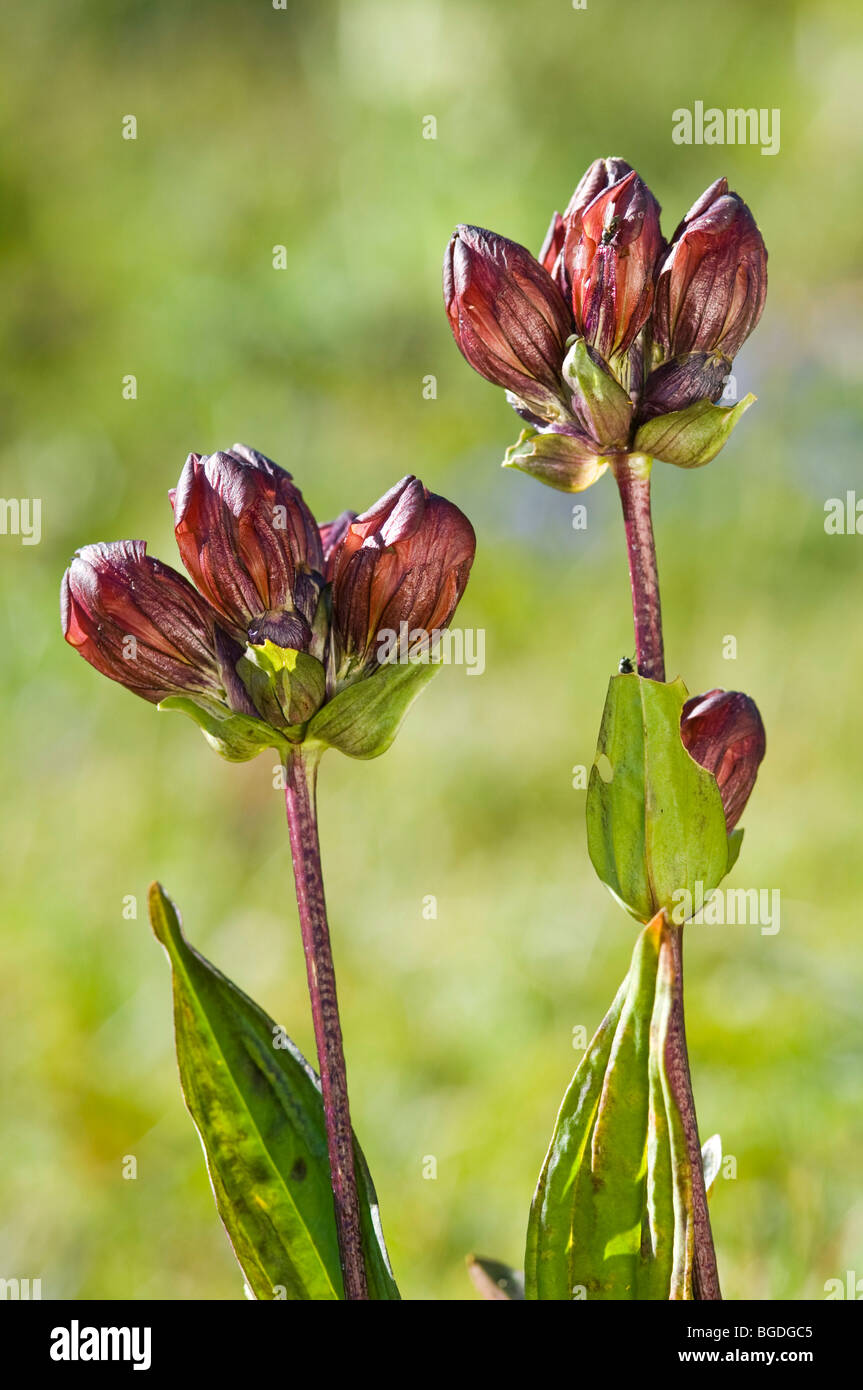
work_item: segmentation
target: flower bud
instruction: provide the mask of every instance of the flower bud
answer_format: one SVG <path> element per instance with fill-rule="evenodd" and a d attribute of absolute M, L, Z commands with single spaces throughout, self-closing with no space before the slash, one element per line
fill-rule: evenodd
<path fill-rule="evenodd" d="M 176 539 L 184 563 L 193 580 L 240 642 L 262 643 L 268 639 L 281 647 L 304 650 L 308 644 L 323 574 L 323 553 L 318 527 L 290 475 L 260 453 L 237 444 L 229 451 L 201 457 L 190 453 L 173 497 Z"/>
<path fill-rule="evenodd" d="M 718 179 L 691 208 L 676 231 L 657 274 L 653 334 L 666 356 L 695 352 L 717 352 L 731 360 L 761 317 L 767 290 L 767 250 L 750 210 L 737 193 L 729 193 L 726 178 Z"/>
<path fill-rule="evenodd" d="M 243 713 L 255 713 L 234 668 L 241 649 L 217 625 L 216 614 L 185 578 L 147 553 L 143 540 L 87 545 L 77 552 L 63 578 L 61 590 L 61 620 L 65 638 L 97 670 L 153 703 L 178 694 L 204 694 Z"/>
<path fill-rule="evenodd" d="M 689 698 L 682 707 L 680 725 L 683 744 L 694 760 L 713 774 L 719 787 L 728 831 L 736 825 L 750 796 L 766 747 L 765 731 L 760 714 L 753 700 L 744 694 L 716 689 L 705 694 Z"/>
<path fill-rule="evenodd" d="M 565 342 L 573 327 L 563 297 L 547 272 L 523 246 L 480 228 L 461 225 L 448 245 L 444 263 L 444 297 L 446 310 L 457 345 L 472 367 L 494 384 L 505 387 L 545 419 L 556 420 L 566 416 L 560 373 Z"/>
<path fill-rule="evenodd" d="M 731 367 L 731 361 L 720 354 L 697 352 L 670 359 L 659 366 L 648 376 L 639 410 L 641 420 L 685 409 L 696 402 L 706 400 L 714 403 L 720 399 Z"/>
<path fill-rule="evenodd" d="M 469 521 L 454 504 L 429 492 L 418 479 L 408 475 L 366 512 L 350 523 L 332 558 L 333 586 L 332 590 L 334 661 L 337 679 L 369 673 L 377 666 L 377 639 L 380 632 L 432 634 L 447 626 L 465 588 L 475 552 L 475 534 Z"/>
<path fill-rule="evenodd" d="M 633 170 L 598 194 L 572 218 L 566 234 L 563 255 L 566 274 L 571 285 L 573 314 L 578 332 L 606 359 L 628 350 L 651 312 L 654 268 L 663 244 L 659 221 L 660 208 L 652 193 Z"/>
<path fill-rule="evenodd" d="M 630 174 L 634 172 L 631 165 L 619 157 L 607 157 L 594 160 L 577 185 L 564 214 L 564 220 L 568 226 L 574 225 L 595 197 L 623 180 Z"/>

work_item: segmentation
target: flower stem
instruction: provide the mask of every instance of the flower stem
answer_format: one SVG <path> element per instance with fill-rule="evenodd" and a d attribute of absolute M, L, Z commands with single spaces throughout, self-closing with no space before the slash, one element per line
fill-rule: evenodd
<path fill-rule="evenodd" d="M 630 454 L 613 465 L 622 503 L 630 574 L 638 672 L 644 677 L 665 682 L 665 671 L 659 581 L 651 514 L 650 479 L 652 459 L 645 455 Z M 682 927 L 671 926 L 674 998 L 667 1049 L 666 1064 L 683 1125 L 691 1171 L 694 1247 L 694 1298 L 706 1301 L 721 1300 L 721 1294 L 709 1215 L 685 1031 L 683 981 Z"/>
<path fill-rule="evenodd" d="M 650 488 L 651 458 L 633 453 L 613 465 L 622 505 L 627 545 L 634 617 L 637 665 L 639 675 L 665 682 L 665 673 L 660 598 L 656 554 L 651 515 Z"/>
<path fill-rule="evenodd" d="M 332 1189 L 345 1296 L 347 1300 L 367 1300 L 369 1296 L 362 1243 L 345 1063 L 322 875 L 316 809 L 317 756 L 297 747 L 286 757 L 286 805 L 301 930 L 305 956 L 322 1091 Z"/>
<path fill-rule="evenodd" d="M 683 991 L 683 927 L 671 924 L 670 929 L 671 956 L 674 974 L 673 1000 L 666 1051 L 666 1070 L 682 1121 L 691 1173 L 694 1262 L 693 1279 L 694 1299 L 704 1301 L 720 1301 L 721 1294 L 703 1173 L 703 1167 L 686 1040 Z"/>

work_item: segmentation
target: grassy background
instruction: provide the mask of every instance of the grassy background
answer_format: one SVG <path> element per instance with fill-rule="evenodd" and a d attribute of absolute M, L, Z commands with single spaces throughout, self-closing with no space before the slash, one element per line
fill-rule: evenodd
<path fill-rule="evenodd" d="M 750 926 L 694 931 L 688 951 L 688 1020 L 700 1122 L 736 1159 L 737 1179 L 719 1182 L 713 1213 L 726 1295 L 761 1299 L 823 1297 L 824 1280 L 863 1269 L 861 1061 L 861 594 L 863 539 L 824 535 L 824 501 L 858 485 L 861 420 L 861 66 L 863 18 L 850 3 L 727 3 L 712 13 L 683 3 L 568 5 L 567 0 L 347 0 L 306 5 L 48 0 L 0 15 L 2 495 L 43 499 L 42 544 L 0 536 L 4 782 L 3 969 L 0 973 L 0 1276 L 42 1277 L 44 1297 L 237 1298 L 242 1282 L 215 1215 L 197 1139 L 181 1104 L 172 1052 L 168 971 L 145 922 L 145 887 L 157 876 L 182 907 L 190 938 L 313 1052 L 285 829 L 268 755 L 241 767 L 220 762 L 186 720 L 161 714 L 99 677 L 61 643 L 55 595 L 68 555 L 84 542 L 137 535 L 175 562 L 167 494 L 187 454 L 246 440 L 292 469 L 318 517 L 367 505 L 408 470 L 458 502 L 475 521 L 480 549 L 459 622 L 487 630 L 487 672 L 477 680 L 454 668 L 439 675 L 387 756 L 368 766 L 330 755 L 322 771 L 321 816 L 356 1125 L 375 1175 L 395 1270 L 406 1298 L 471 1298 L 462 1259 L 472 1248 L 519 1264 L 530 1195 L 575 1055 L 572 1028 L 595 1028 L 627 966 L 634 931 L 591 872 L 573 765 L 590 764 L 608 675 L 632 645 L 622 531 L 608 478 L 587 494 L 588 530 L 572 530 L 570 500 L 496 466 L 519 427 L 500 394 L 468 370 L 453 346 L 440 302 L 439 263 L 453 223 L 475 220 L 538 248 L 549 217 L 596 154 L 621 154 L 637 165 L 665 207 L 665 232 L 719 173 L 750 201 L 769 245 L 771 286 L 764 320 L 735 365 L 739 387 L 760 396 L 719 461 L 691 475 L 658 465 L 654 492 L 670 667 L 695 691 L 720 684 L 754 694 L 768 726 L 768 756 L 745 819 L 748 835 L 732 884 L 782 889 L 781 932 L 766 937 Z M 694 103 L 781 108 L 781 152 L 671 144 L 671 111 Z M 137 116 L 138 140 L 120 138 L 124 115 Z M 122 1180 L 123 1156 L 137 1156 L 138 1180 Z M 137 376 L 138 400 L 122 399 L 122 377 Z M 438 897 L 438 920 L 422 918 L 424 895 Z M 288 269 L 272 269 L 273 246 L 286 245 Z M 425 375 L 437 377 L 437 400 L 422 399 Z M 725 635 L 737 637 L 737 660 L 722 659 Z M 122 915 L 125 895 L 137 897 L 137 921 Z"/>

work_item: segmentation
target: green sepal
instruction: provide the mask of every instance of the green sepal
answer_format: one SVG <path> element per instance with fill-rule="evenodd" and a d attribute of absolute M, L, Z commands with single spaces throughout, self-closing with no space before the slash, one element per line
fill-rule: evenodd
<path fill-rule="evenodd" d="M 204 696 L 168 696 L 157 705 L 158 710 L 176 710 L 186 713 L 200 728 L 210 746 L 228 761 L 239 762 L 252 759 L 265 748 L 271 747 L 283 752 L 289 746 L 279 732 L 262 720 L 231 711 L 225 706 Z"/>
<path fill-rule="evenodd" d="M 183 1097 L 203 1143 L 217 1207 L 252 1296 L 264 1300 L 333 1301 L 344 1297 L 332 1196 L 320 1084 L 311 1067 L 281 1028 L 185 940 L 176 908 L 157 882 L 150 887 L 149 907 L 152 929 L 168 955 L 173 977 L 175 1039 Z M 365 1160 L 355 1139 L 354 1149 L 364 1253 L 371 1299 L 399 1300 L 384 1244 L 376 1195 Z"/>
<path fill-rule="evenodd" d="M 577 493 L 591 486 L 608 468 L 607 460 L 586 448 L 581 442 L 571 436 L 559 433 L 543 432 L 531 428 L 523 430 L 517 441 L 506 450 L 502 466 L 515 468 L 558 490 L 569 493 Z"/>
<path fill-rule="evenodd" d="M 359 759 L 369 759 L 379 756 L 390 747 L 410 706 L 441 666 L 432 652 L 419 661 L 389 664 L 342 690 L 317 713 L 307 727 L 306 738 Z"/>
<path fill-rule="evenodd" d="M 295 649 L 281 647 L 268 639 L 262 644 L 249 646 L 237 665 L 238 673 L 245 683 L 254 702 L 268 720 L 278 726 L 294 730 L 307 723 L 325 700 L 326 680 L 323 665 L 316 658 Z"/>
<path fill-rule="evenodd" d="M 628 394 L 607 370 L 598 354 L 591 350 L 583 338 L 579 337 L 574 341 L 563 362 L 562 375 L 572 389 L 574 411 L 583 421 L 588 433 L 601 444 L 603 452 L 626 448 L 633 414 L 633 404 Z"/>
<path fill-rule="evenodd" d="M 695 402 L 685 409 L 658 416 L 641 425 L 635 436 L 634 450 L 679 467 L 690 468 L 702 466 L 714 459 L 727 441 L 740 418 L 757 399 L 751 392 L 733 407 L 720 407 L 706 399 Z"/>
<path fill-rule="evenodd" d="M 696 883 L 702 883 L 705 895 L 717 886 L 728 869 L 729 848 L 722 800 L 715 778 L 690 757 L 680 738 L 680 714 L 688 692 L 680 679 L 664 684 L 631 673 L 611 677 L 600 730 L 597 752 L 589 781 L 586 807 L 589 855 L 599 877 L 633 916 L 646 923 L 663 907 L 671 914 L 686 893 L 696 896 Z"/>

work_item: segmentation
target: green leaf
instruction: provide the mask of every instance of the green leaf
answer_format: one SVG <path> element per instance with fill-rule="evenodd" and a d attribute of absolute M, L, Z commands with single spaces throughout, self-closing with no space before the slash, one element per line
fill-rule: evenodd
<path fill-rule="evenodd" d="M 670 1086 L 665 1062 L 674 986 L 669 926 L 662 912 L 639 934 L 628 976 L 585 1055 L 564 1098 L 532 1206 L 524 1271 L 527 1300 L 665 1300 L 692 1297 L 693 1236 L 691 1186 L 682 1122 Z"/>
<path fill-rule="evenodd" d="M 282 751 L 288 746 L 279 733 L 261 720 L 234 712 L 203 697 L 168 696 L 159 703 L 158 710 L 176 710 L 186 713 L 201 729 L 207 741 L 218 753 L 229 761 L 246 761 L 256 756 L 267 746 Z"/>
<path fill-rule="evenodd" d="M 308 725 L 307 739 L 335 748 L 354 758 L 369 759 L 379 756 L 390 747 L 410 706 L 440 668 L 432 653 L 429 661 L 388 664 L 379 668 L 374 674 L 342 690 L 318 712 Z"/>
<path fill-rule="evenodd" d="M 582 1194 L 577 1189 L 595 1121 L 614 1037 L 626 997 L 629 981 L 627 976 L 606 1016 L 588 1047 L 562 1102 L 551 1144 L 539 1179 L 530 1214 L 525 1261 L 525 1299 L 572 1299 L 574 1282 L 570 1263 L 575 1208 Z"/>
<path fill-rule="evenodd" d="M 151 925 L 170 960 L 173 975 L 175 1039 L 184 1099 L 203 1143 L 217 1207 L 252 1294 L 258 1299 L 337 1300 L 343 1293 L 320 1086 L 313 1070 L 276 1023 L 184 940 L 177 911 L 158 883 L 151 885 L 149 900 Z M 388 1262 L 373 1185 L 363 1155 L 355 1142 L 364 1249 L 372 1299 L 392 1300 L 400 1298 Z"/>
<path fill-rule="evenodd" d="M 715 458 L 726 442 L 742 415 L 755 402 L 756 398 L 751 392 L 733 407 L 722 407 L 715 405 L 708 399 L 697 401 L 685 409 L 658 416 L 643 424 L 637 431 L 633 447 L 635 452 L 640 452 L 674 465 L 686 468 L 703 466 Z"/>
<path fill-rule="evenodd" d="M 564 434 L 538 431 L 532 428 L 523 430 L 516 443 L 507 449 L 502 466 L 516 468 L 558 490 L 569 493 L 581 492 L 590 486 L 607 470 L 608 462 L 574 438 Z"/>
<path fill-rule="evenodd" d="M 586 810 L 589 854 L 598 875 L 627 910 L 640 921 L 647 922 L 663 907 L 672 913 L 688 891 L 694 898 L 698 881 L 706 894 L 718 885 L 728 868 L 729 847 L 721 798 L 714 776 L 694 761 L 684 747 L 679 732 L 680 712 L 688 693 L 682 681 L 660 683 L 632 674 L 615 675 L 610 682 L 595 759 L 589 780 Z"/>

